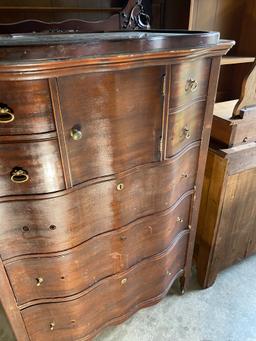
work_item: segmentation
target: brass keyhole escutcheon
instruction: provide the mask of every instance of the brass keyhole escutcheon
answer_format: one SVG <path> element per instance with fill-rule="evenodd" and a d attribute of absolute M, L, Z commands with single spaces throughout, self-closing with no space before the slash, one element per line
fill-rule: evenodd
<path fill-rule="evenodd" d="M 119 183 L 119 185 L 118 183 L 116 187 L 118 191 L 122 191 L 124 188 L 124 184 L 123 183 Z"/>
<path fill-rule="evenodd" d="M 10 174 L 11 180 L 12 182 L 17 183 L 24 183 L 28 181 L 29 180 L 29 176 L 27 171 L 19 167 L 17 167 L 13 169 Z"/>
<path fill-rule="evenodd" d="M 37 285 L 38 287 L 41 286 L 44 281 L 45 280 L 41 277 L 37 277 L 39 278 L 36 278 Z"/>
<path fill-rule="evenodd" d="M 185 128 L 184 126 L 184 134 L 186 139 L 190 139 L 191 135 L 190 133 L 190 129 L 186 126 Z"/>
<path fill-rule="evenodd" d="M 198 82 L 195 80 L 191 78 L 189 79 L 188 79 L 186 83 L 185 90 L 187 93 L 191 92 L 195 92 L 198 88 Z"/>
<path fill-rule="evenodd" d="M 53 331 L 55 326 L 55 322 L 50 322 L 49 327 L 50 325 L 50 330 Z"/>
<path fill-rule="evenodd" d="M 13 111 L 9 107 L 0 104 L 0 124 L 4 124 L 11 123 L 15 118 Z"/>
<path fill-rule="evenodd" d="M 77 141 L 81 139 L 83 135 L 81 129 L 80 129 L 77 127 L 73 127 L 70 132 L 70 134 L 71 138 L 75 141 Z"/>
<path fill-rule="evenodd" d="M 125 285 L 127 282 L 127 278 L 125 278 L 121 280 L 121 285 Z"/>

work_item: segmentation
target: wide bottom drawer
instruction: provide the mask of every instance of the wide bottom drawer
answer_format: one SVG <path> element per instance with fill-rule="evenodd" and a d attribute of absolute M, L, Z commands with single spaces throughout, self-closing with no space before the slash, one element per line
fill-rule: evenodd
<path fill-rule="evenodd" d="M 63 341 L 80 340 L 82 337 L 84 341 L 96 334 L 105 326 L 120 322 L 142 307 L 152 304 L 157 301 L 166 294 L 170 286 L 176 277 L 181 274 L 184 267 L 188 240 L 188 232 L 184 231 L 176 241 L 169 249 L 162 253 L 145 260 L 136 265 L 127 271 L 105 279 L 86 291 L 71 297 L 65 299 L 65 302 L 56 299 L 55 302 L 40 304 L 22 310 L 22 315 L 24 319 L 31 341 L 55 341 L 59 340 Z"/>
<path fill-rule="evenodd" d="M 191 202 L 191 194 L 184 198 L 180 204 L 168 210 L 155 215 L 143 218 L 121 229 L 102 234 L 72 249 L 66 251 L 48 255 L 32 255 L 14 260 L 6 261 L 5 267 L 17 300 L 18 306 L 27 302 L 32 304 L 34 300 L 49 298 L 65 297 L 82 291 L 104 278 L 125 270 L 144 259 L 154 255 L 168 248 L 171 243 L 176 236 L 183 231 L 188 228 Z M 22 276 L 22 285 L 20 285 L 20 279 Z"/>

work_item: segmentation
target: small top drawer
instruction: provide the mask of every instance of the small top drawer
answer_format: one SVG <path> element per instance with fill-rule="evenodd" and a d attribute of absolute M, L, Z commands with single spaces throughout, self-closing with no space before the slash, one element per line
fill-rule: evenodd
<path fill-rule="evenodd" d="M 171 113 L 168 118 L 168 127 L 167 144 L 166 155 L 168 158 L 174 155 L 179 152 L 188 145 L 196 141 L 201 140 L 202 131 L 203 127 L 206 102 L 204 101 L 200 101 L 194 103 L 190 106 L 178 111 Z"/>
<path fill-rule="evenodd" d="M 51 139 L 53 140 L 48 140 L 36 142 L 4 143 L 0 144 L 0 197 L 14 195 L 38 194 L 47 193 L 63 190 L 65 188 L 59 149 L 57 140 Z"/>
<path fill-rule="evenodd" d="M 187 105 L 197 98 L 205 98 L 207 95 L 208 84 L 211 64 L 211 60 L 208 58 L 207 58 L 175 65 L 171 66 L 171 80 L 170 103 L 170 107 L 175 108 L 183 105 Z"/>
<path fill-rule="evenodd" d="M 42 133 L 55 130 L 54 120 L 52 114 L 52 107 L 48 84 L 47 80 L 33 80 L 29 81 L 0 81 L 0 135 L 8 135 L 31 134 Z"/>

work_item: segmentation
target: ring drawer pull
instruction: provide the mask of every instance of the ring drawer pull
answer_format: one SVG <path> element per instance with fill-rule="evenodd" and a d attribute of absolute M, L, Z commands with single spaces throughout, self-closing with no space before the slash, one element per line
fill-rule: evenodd
<path fill-rule="evenodd" d="M 190 129 L 187 127 L 185 127 L 184 130 L 185 137 L 186 139 L 190 139 L 191 135 L 190 133 Z"/>
<path fill-rule="evenodd" d="M 29 176 L 27 171 L 21 168 L 16 168 L 12 170 L 11 175 L 11 181 L 15 183 L 24 183 L 28 181 L 29 180 Z"/>
<path fill-rule="evenodd" d="M 185 90 L 187 92 L 195 92 L 198 88 L 198 82 L 195 80 L 191 78 L 189 79 L 188 79 L 186 83 Z"/>
<path fill-rule="evenodd" d="M 12 110 L 6 106 L 0 105 L 0 124 L 6 124 L 12 122 L 15 118 L 14 114 Z"/>
<path fill-rule="evenodd" d="M 70 134 L 71 138 L 75 141 L 80 140 L 82 137 L 82 133 L 80 129 L 73 127 L 70 132 Z"/>

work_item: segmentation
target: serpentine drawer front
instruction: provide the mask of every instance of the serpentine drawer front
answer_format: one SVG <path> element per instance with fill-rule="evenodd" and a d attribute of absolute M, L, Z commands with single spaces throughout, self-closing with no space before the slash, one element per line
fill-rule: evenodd
<path fill-rule="evenodd" d="M 219 41 L 218 33 L 210 32 L 116 32 L 105 34 L 26 34 L 15 37 L 0 36 L 0 219 L 0 283 L 2 292 L 0 299 L 18 341 L 60 341 L 91 340 L 103 327 L 123 321 L 140 308 L 156 303 L 166 294 L 174 281 L 179 278 L 182 292 L 188 285 L 207 148 L 221 56 L 229 50 L 233 42 Z"/>
<path fill-rule="evenodd" d="M 0 135 L 5 135 L 34 134 L 47 132 L 55 130 L 54 120 L 48 81 L 44 79 L 39 80 L 19 81 L 0 81 Z"/>

